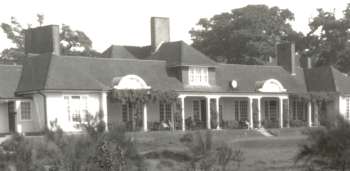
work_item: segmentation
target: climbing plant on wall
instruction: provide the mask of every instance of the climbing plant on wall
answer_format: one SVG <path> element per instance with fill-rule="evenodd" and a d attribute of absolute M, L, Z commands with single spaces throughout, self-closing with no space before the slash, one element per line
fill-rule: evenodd
<path fill-rule="evenodd" d="M 178 95 L 179 94 L 174 91 L 168 90 L 170 91 L 152 90 L 145 89 L 137 90 L 121 90 L 113 89 L 109 96 L 111 101 L 115 101 L 120 102 L 123 104 L 125 104 L 138 108 L 144 104 L 157 102 L 169 104 L 175 104 L 174 113 L 175 117 L 179 115 L 181 108 L 178 101 Z M 138 111 L 142 111 L 139 109 L 135 109 L 136 113 L 131 121 L 132 129 L 134 130 L 136 129 L 136 125 L 142 117 L 140 112 L 136 112 Z"/>

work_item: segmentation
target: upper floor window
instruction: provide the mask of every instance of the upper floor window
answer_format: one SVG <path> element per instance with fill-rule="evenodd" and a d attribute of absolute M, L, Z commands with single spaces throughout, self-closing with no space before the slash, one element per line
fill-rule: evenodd
<path fill-rule="evenodd" d="M 209 85 L 209 77 L 208 68 L 202 67 L 190 67 L 189 70 L 189 84 L 192 85 Z"/>
<path fill-rule="evenodd" d="M 350 97 L 346 97 L 346 117 L 345 115 L 346 119 L 350 119 Z"/>
<path fill-rule="evenodd" d="M 31 106 L 30 102 L 21 102 L 20 108 L 21 112 L 20 111 L 21 115 L 21 120 L 31 120 Z"/>

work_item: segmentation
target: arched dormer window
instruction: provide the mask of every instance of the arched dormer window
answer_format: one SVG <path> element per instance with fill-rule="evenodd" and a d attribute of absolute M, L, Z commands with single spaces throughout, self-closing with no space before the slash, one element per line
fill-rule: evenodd
<path fill-rule="evenodd" d="M 151 87 L 147 85 L 145 81 L 140 77 L 136 75 L 125 75 L 127 76 L 119 77 L 115 77 L 112 82 L 113 82 L 113 88 L 116 89 L 121 89 L 119 90 L 126 89 L 126 90 L 129 89 L 135 90 L 140 89 L 150 89 Z"/>
<path fill-rule="evenodd" d="M 256 87 L 257 91 L 262 92 L 272 92 L 274 93 L 285 92 L 287 91 L 279 81 L 275 79 L 267 79 L 269 80 L 261 81 L 260 81 L 256 83 Z"/>

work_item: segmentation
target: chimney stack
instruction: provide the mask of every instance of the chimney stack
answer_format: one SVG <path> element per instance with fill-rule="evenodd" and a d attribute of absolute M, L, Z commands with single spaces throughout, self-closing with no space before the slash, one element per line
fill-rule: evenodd
<path fill-rule="evenodd" d="M 169 42 L 170 40 L 170 33 L 169 18 L 159 17 L 152 17 L 151 20 L 151 44 L 153 51 L 157 51 L 156 50 L 159 46 L 161 44 L 164 42 Z"/>
<path fill-rule="evenodd" d="M 292 75 L 295 75 L 296 73 L 296 65 L 295 48 L 295 44 L 290 42 L 284 42 L 286 43 L 281 43 L 277 44 L 276 50 L 277 60 L 277 65 L 281 66 L 286 70 Z"/>
<path fill-rule="evenodd" d="M 32 28 L 25 30 L 25 52 L 26 54 L 31 53 L 38 54 L 47 53 L 51 53 L 55 55 L 60 55 L 60 45 L 59 30 L 59 26 L 57 25 L 47 25 L 49 26 L 44 26 L 40 27 Z"/>
<path fill-rule="evenodd" d="M 305 57 L 301 58 L 301 62 L 300 60 L 302 68 L 307 69 L 311 69 L 312 67 L 312 61 L 310 57 Z"/>

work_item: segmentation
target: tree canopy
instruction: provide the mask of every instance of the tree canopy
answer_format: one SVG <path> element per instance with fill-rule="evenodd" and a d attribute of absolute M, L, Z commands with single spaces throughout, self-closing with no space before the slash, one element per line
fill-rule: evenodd
<path fill-rule="evenodd" d="M 307 34 L 304 41 L 306 46 L 302 54 L 303 56 L 312 57 L 315 66 L 329 65 L 333 65 L 340 70 L 344 72 L 349 72 L 350 70 L 349 63 L 350 65 L 350 30 L 350 4 L 348 4 L 346 8 L 343 12 L 343 16 L 340 18 L 336 18 L 334 12 L 327 12 L 322 9 L 318 9 L 318 15 L 312 19 L 309 25 L 311 31 Z"/>
<path fill-rule="evenodd" d="M 82 56 L 100 56 L 100 53 L 96 51 L 92 48 L 92 42 L 90 38 L 82 31 L 78 30 L 73 30 L 69 25 L 62 24 L 60 32 L 61 46 L 61 52 L 63 55 Z M 9 40 L 16 46 L 14 47 L 5 49 L 1 52 L 0 61 L 2 63 L 8 63 L 13 64 L 11 63 L 21 64 L 24 57 L 25 57 L 24 50 L 24 32 L 26 28 L 20 23 L 19 23 L 15 17 L 11 17 L 11 21 L 8 23 L 1 23 L 1 28 L 6 35 Z M 44 15 L 37 14 L 37 25 L 41 27 L 44 23 Z M 27 28 L 33 27 L 32 25 L 28 25 Z"/>
<path fill-rule="evenodd" d="M 277 42 L 284 40 L 301 41 L 303 36 L 302 34 L 294 31 L 289 23 L 294 20 L 294 14 L 287 9 L 281 9 L 277 7 L 270 8 L 265 5 L 249 5 L 243 8 L 233 9 L 232 11 L 216 15 L 209 19 L 202 18 L 199 21 L 196 28 L 193 28 L 190 32 L 193 42 L 193 46 L 212 58 L 218 61 L 224 61 L 230 63 L 253 64 L 263 64 L 267 62 L 270 57 L 275 57 L 275 46 Z"/>

